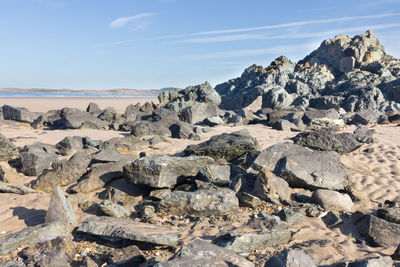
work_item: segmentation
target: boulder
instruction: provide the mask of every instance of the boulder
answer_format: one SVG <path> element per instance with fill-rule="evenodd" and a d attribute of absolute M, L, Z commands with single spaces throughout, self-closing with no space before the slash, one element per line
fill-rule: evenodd
<path fill-rule="evenodd" d="M 220 246 L 238 253 L 250 253 L 255 251 L 277 246 L 286 245 L 288 244 L 291 238 L 291 232 L 288 230 L 262 230 L 262 231 L 242 233 L 238 232 L 232 232 L 225 235 L 220 236 L 213 242 Z"/>
<path fill-rule="evenodd" d="M 191 145 L 187 147 L 184 151 L 185 155 L 209 156 L 217 160 L 224 158 L 229 162 L 234 160 L 251 152 L 256 152 L 259 146 L 258 141 L 254 137 L 250 136 L 247 130 L 240 131 L 228 134 L 223 134 L 211 137 L 208 141 L 195 145 Z"/>
<path fill-rule="evenodd" d="M 0 181 L 0 192 L 3 193 L 11 193 L 23 195 L 33 193 L 37 193 L 37 191 L 25 186 L 13 184 L 11 184 Z"/>
<path fill-rule="evenodd" d="M 51 193 L 49 207 L 47 211 L 46 218 L 46 223 L 59 222 L 67 223 L 72 225 L 76 224 L 76 219 L 73 211 L 71 206 L 69 202 L 66 198 L 64 192 L 61 187 L 57 185 L 53 189 Z"/>
<path fill-rule="evenodd" d="M 118 137 L 112 138 L 101 143 L 99 147 L 100 150 L 115 150 L 121 153 L 128 153 L 133 152 L 133 151 L 142 149 L 148 146 L 148 142 L 143 140 L 142 138 L 139 138 L 135 136 L 127 136 L 123 137 Z"/>
<path fill-rule="evenodd" d="M 88 128 L 91 129 L 107 129 L 107 123 L 98 118 L 90 113 L 74 110 L 70 110 L 68 111 L 64 110 L 61 114 L 63 128 L 72 129 Z"/>
<path fill-rule="evenodd" d="M 95 114 L 99 114 L 102 111 L 99 106 L 95 103 L 91 102 L 91 104 L 90 102 L 86 109 L 86 112 Z"/>
<path fill-rule="evenodd" d="M 52 240 L 60 236 L 66 236 L 70 234 L 69 227 L 67 224 L 59 222 L 53 222 L 55 223 L 43 224 L 26 228 L 16 233 L 4 235 L 0 237 L 0 255 L 4 255 L 13 252 L 18 248 L 22 246 L 29 246 L 33 245 L 47 241 Z"/>
<path fill-rule="evenodd" d="M 105 200 L 100 203 L 100 208 L 103 212 L 105 214 L 112 217 L 122 218 L 130 216 L 131 212 L 127 210 L 127 209 L 120 205 L 115 203 L 110 200 Z"/>
<path fill-rule="evenodd" d="M 295 144 L 311 148 L 312 149 L 322 151 L 335 151 L 341 154 L 349 153 L 361 147 L 362 143 L 358 141 L 359 137 L 355 134 L 349 133 L 336 133 L 331 130 L 324 130 L 320 130 L 312 132 L 304 132 L 300 133 L 293 138 L 292 139 Z"/>
<path fill-rule="evenodd" d="M 234 165 L 229 164 L 223 165 L 210 164 L 201 168 L 197 177 L 203 181 L 212 183 L 216 185 L 222 186 L 226 186 L 230 184 L 231 178 L 232 178 L 236 175 L 243 172 L 242 170 Z"/>
<path fill-rule="evenodd" d="M 151 135 L 158 135 L 162 136 L 171 137 L 171 132 L 168 128 L 168 127 L 164 126 L 161 121 L 154 122 L 146 121 L 139 121 L 134 123 L 131 130 L 131 134 L 134 136 L 139 137 Z"/>
<path fill-rule="evenodd" d="M 188 139 L 191 134 L 194 134 L 193 130 L 193 126 L 192 126 L 189 124 L 182 122 L 179 121 L 179 122 L 172 124 L 169 128 L 171 132 L 172 136 L 172 138 L 187 139 Z"/>
<path fill-rule="evenodd" d="M 327 119 L 332 120 L 336 120 L 340 119 L 340 116 L 337 110 L 333 108 L 327 109 L 319 109 L 309 108 L 304 112 L 303 121 L 305 124 L 309 125 L 315 120 Z"/>
<path fill-rule="evenodd" d="M 130 183 L 144 185 L 156 188 L 172 188 L 183 178 L 196 176 L 202 167 L 215 163 L 213 159 L 208 157 L 193 156 L 187 157 L 176 157 L 161 155 L 156 155 L 156 156 L 137 159 L 124 166 L 123 170 L 125 179 Z"/>
<path fill-rule="evenodd" d="M 380 111 L 376 110 L 367 109 L 356 113 L 351 120 L 350 124 L 354 124 L 359 125 L 357 124 L 367 125 L 371 123 L 376 123 L 381 113 Z"/>
<path fill-rule="evenodd" d="M 397 246 L 400 242 L 400 225 L 395 223 L 389 222 L 379 218 L 373 215 L 362 215 L 356 214 L 354 220 L 360 234 L 367 239 L 368 242 L 373 246 L 379 246 L 377 247 L 386 246 Z"/>
<path fill-rule="evenodd" d="M 219 115 L 223 113 L 222 112 L 218 107 L 217 105 L 211 105 L 203 103 L 194 103 L 185 108 L 180 112 L 180 116 L 182 120 L 182 121 L 186 122 L 190 124 L 196 124 L 204 121 L 205 119 L 214 117 Z"/>
<path fill-rule="evenodd" d="M 31 123 L 33 123 L 35 119 L 40 115 L 36 113 L 31 113 L 28 109 L 21 107 L 14 107 L 7 105 L 3 105 L 2 108 L 4 120 L 12 120 L 20 122 Z"/>
<path fill-rule="evenodd" d="M 272 267 L 298 267 L 305 266 L 310 267 L 314 267 L 318 266 L 314 263 L 313 259 L 300 249 L 286 249 L 280 253 L 279 254 L 272 257 L 268 260 L 265 266 Z"/>
<path fill-rule="evenodd" d="M 263 95 L 262 100 L 262 108 L 283 109 L 288 108 L 292 103 L 294 99 L 294 96 L 290 94 L 282 87 L 276 87 L 269 90 Z"/>
<path fill-rule="evenodd" d="M 400 224 L 400 207 L 388 207 L 386 208 L 382 208 L 377 210 L 377 216 L 380 218 L 385 220 L 389 222 Z"/>
<path fill-rule="evenodd" d="M 288 201 L 290 198 L 290 189 L 288 183 L 283 179 L 275 175 L 271 172 L 267 170 L 262 170 L 257 176 L 254 186 L 253 190 L 256 196 L 266 201 L 275 202 L 284 201 Z"/>
<path fill-rule="evenodd" d="M 161 262 L 155 265 L 155 267 L 184 267 L 188 266 L 199 267 L 205 267 L 222 266 L 226 267 L 230 266 L 245 267 L 251 267 L 255 266 L 253 263 L 240 256 L 232 251 L 199 239 L 197 239 L 182 247 L 178 252 L 173 258 L 167 261 Z"/>
<path fill-rule="evenodd" d="M 122 161 L 128 161 L 126 160 L 137 158 L 137 154 L 123 154 L 119 152 L 116 150 L 108 149 L 104 149 L 106 150 L 101 150 L 97 152 L 92 154 L 92 162 L 95 163 L 112 163 Z"/>
<path fill-rule="evenodd" d="M 19 153 L 18 154 L 18 150 L 13 144 L 10 140 L 0 133 L 0 160 L 2 161 L 6 161 L 17 157 Z"/>
<path fill-rule="evenodd" d="M 335 191 L 319 189 L 319 190 L 314 191 L 312 195 L 312 199 L 313 203 L 321 205 L 325 210 L 335 211 L 340 212 L 350 212 L 353 206 L 353 203 L 349 195 L 340 193 Z"/>
<path fill-rule="evenodd" d="M 82 175 L 86 173 L 87 168 L 91 161 L 91 156 L 87 152 L 83 151 L 79 151 L 74 154 L 69 160 L 59 163 L 53 164 L 53 169 L 45 170 L 33 183 L 33 188 L 41 191 L 49 192 L 57 185 L 64 186 L 69 185 L 77 181 Z"/>
<path fill-rule="evenodd" d="M 175 191 L 168 195 L 159 202 L 159 209 L 175 215 L 180 215 L 187 216 L 185 215 L 200 216 L 220 216 L 229 214 L 238 210 L 239 203 L 234 191 L 226 188 L 222 188 L 215 190 L 212 189 L 208 190 L 196 190 L 195 192 Z"/>
<path fill-rule="evenodd" d="M 350 267 L 391 267 L 393 266 L 393 262 L 390 256 L 380 256 L 375 258 L 370 258 L 362 260 L 349 263 L 348 264 L 347 266 Z"/>
<path fill-rule="evenodd" d="M 161 226 L 133 221 L 129 219 L 110 217 L 97 217 L 93 216 L 86 219 L 77 229 L 78 232 L 116 239 L 124 239 L 147 243 L 158 245 L 170 246 L 174 247 L 179 242 L 180 233 L 165 226 Z"/>
<path fill-rule="evenodd" d="M 39 151 L 35 150 L 33 151 L 25 151 L 20 153 L 21 162 L 22 168 L 21 166 L 21 171 L 24 175 L 31 176 L 37 176 L 41 174 L 44 170 L 50 167 L 53 162 L 57 162 L 58 160 L 57 155 L 54 153 L 49 153 L 45 151 Z"/>
<path fill-rule="evenodd" d="M 61 155 L 67 155 L 83 149 L 83 138 L 79 136 L 68 136 L 66 137 L 55 145 Z"/>

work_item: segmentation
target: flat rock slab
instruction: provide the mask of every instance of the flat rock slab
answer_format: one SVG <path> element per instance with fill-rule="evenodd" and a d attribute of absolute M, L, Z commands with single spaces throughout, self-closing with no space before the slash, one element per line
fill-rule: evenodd
<path fill-rule="evenodd" d="M 33 193 L 37 193 L 37 191 L 31 188 L 25 186 L 13 184 L 9 184 L 4 182 L 0 182 L 0 193 L 11 193 L 23 195 Z"/>
<path fill-rule="evenodd" d="M 53 223 L 40 225 L 26 228 L 16 233 L 7 235 L 0 237 L 0 255 L 4 255 L 12 252 L 20 247 L 29 246 L 33 245 L 47 241 L 52 240 L 60 236 L 65 236 L 70 233 L 68 225 L 64 223 L 58 222 Z"/>
<path fill-rule="evenodd" d="M 250 136 L 248 130 L 244 130 L 228 134 L 225 133 L 217 136 L 214 136 L 207 141 L 199 144 L 195 145 L 188 146 L 184 151 L 185 155 L 189 155 L 208 156 L 214 158 L 215 160 L 223 158 L 228 161 L 232 161 L 248 153 L 257 151 L 259 146 L 258 142 L 254 137 Z"/>
<path fill-rule="evenodd" d="M 243 233 L 230 233 L 219 237 L 214 241 L 218 245 L 234 251 L 238 253 L 249 253 L 253 252 L 257 250 L 288 244 L 291 238 L 291 232 L 288 230 L 263 230 L 263 231 Z"/>
<path fill-rule="evenodd" d="M 251 267 L 255 266 L 253 263 L 240 256 L 234 252 L 228 249 L 223 248 L 199 239 L 197 239 L 181 248 L 177 254 L 171 260 L 163 262 L 158 263 L 155 267 L 185 267 L 189 266 L 200 267 L 228 266 L 247 267 Z"/>
<path fill-rule="evenodd" d="M 178 178 L 187 177 L 193 177 L 197 175 L 201 168 L 216 163 L 213 159 L 209 157 L 189 156 L 191 157 L 176 157 L 161 155 L 162 156 L 146 157 L 138 159 L 124 166 L 124 177 L 129 183 L 149 186 L 155 188 L 172 188 L 177 184 Z"/>
<path fill-rule="evenodd" d="M 77 231 L 105 237 L 125 239 L 148 243 L 159 245 L 162 245 L 174 247 L 177 243 L 181 234 L 178 232 L 167 227 L 133 221 L 129 219 L 116 218 L 110 217 L 89 217 L 80 225 Z"/>

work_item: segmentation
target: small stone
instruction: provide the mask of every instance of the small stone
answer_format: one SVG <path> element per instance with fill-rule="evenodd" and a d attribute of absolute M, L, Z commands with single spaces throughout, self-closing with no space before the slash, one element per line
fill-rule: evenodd
<path fill-rule="evenodd" d="M 103 200 L 100 205 L 100 209 L 107 215 L 113 217 L 121 218 L 128 217 L 130 216 L 131 212 L 127 210 L 127 209 L 120 205 L 115 203 L 110 200 Z"/>

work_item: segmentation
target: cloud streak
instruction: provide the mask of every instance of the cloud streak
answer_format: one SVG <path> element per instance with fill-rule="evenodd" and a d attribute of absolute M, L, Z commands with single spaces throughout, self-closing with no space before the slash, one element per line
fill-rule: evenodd
<path fill-rule="evenodd" d="M 139 20 L 144 18 L 153 16 L 156 14 L 152 13 L 142 13 L 133 16 L 123 17 L 118 18 L 112 21 L 109 26 L 112 29 L 122 28 L 128 24 L 129 23 L 133 21 Z"/>

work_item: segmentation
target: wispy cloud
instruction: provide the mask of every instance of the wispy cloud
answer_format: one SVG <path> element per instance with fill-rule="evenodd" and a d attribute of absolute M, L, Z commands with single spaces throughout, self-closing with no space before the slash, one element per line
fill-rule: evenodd
<path fill-rule="evenodd" d="M 368 29 L 376 30 L 381 29 L 396 28 L 400 27 L 400 23 L 393 24 L 368 25 L 356 27 L 344 28 L 335 29 L 328 31 L 309 33 L 285 34 L 277 35 L 255 34 L 247 34 L 227 35 L 206 37 L 202 37 L 185 39 L 176 41 L 176 42 L 181 43 L 208 43 L 225 42 L 247 40 L 262 40 L 285 39 L 295 39 L 308 38 L 329 36 L 346 33 L 365 31 Z"/>
<path fill-rule="evenodd" d="M 252 49 L 234 50 L 204 54 L 193 55 L 186 58 L 186 59 L 191 60 L 206 60 L 210 59 L 233 58 L 248 57 L 252 56 L 267 55 L 277 54 L 278 55 L 290 53 L 297 53 L 302 50 L 310 50 L 314 49 L 319 46 L 319 43 L 313 42 L 314 43 L 293 44 L 295 45 L 277 46 L 268 48 L 258 49 Z"/>
<path fill-rule="evenodd" d="M 142 13 L 133 16 L 121 17 L 114 20 L 109 25 L 111 29 L 121 28 L 125 26 L 130 22 L 140 20 L 144 18 L 153 16 L 156 14 L 152 13 Z"/>

